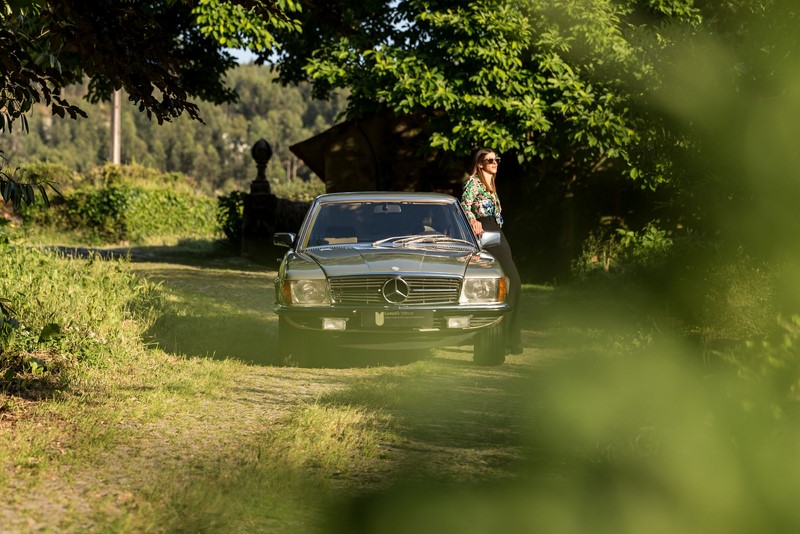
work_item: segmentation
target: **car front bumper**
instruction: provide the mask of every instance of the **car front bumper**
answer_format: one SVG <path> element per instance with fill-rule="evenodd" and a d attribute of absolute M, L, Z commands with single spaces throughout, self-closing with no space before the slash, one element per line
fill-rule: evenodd
<path fill-rule="evenodd" d="M 340 307 L 336 306 L 308 307 L 277 306 L 276 311 L 290 326 L 338 346 L 384 350 L 411 349 L 456 344 L 469 341 L 474 333 L 498 323 L 509 309 L 507 304 L 482 307 L 449 306 L 392 308 L 388 307 Z"/>

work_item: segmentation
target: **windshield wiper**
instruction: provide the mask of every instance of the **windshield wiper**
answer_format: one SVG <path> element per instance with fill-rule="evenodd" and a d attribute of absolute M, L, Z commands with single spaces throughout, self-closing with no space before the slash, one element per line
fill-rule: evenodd
<path fill-rule="evenodd" d="M 404 235 L 398 236 L 389 237 L 373 242 L 372 246 L 377 247 L 389 242 L 404 243 L 409 239 L 413 239 L 421 236 L 415 235 Z"/>
<path fill-rule="evenodd" d="M 475 244 L 466 240 L 455 238 L 442 234 L 431 234 L 429 235 L 418 235 L 413 237 L 413 238 L 402 241 L 402 245 L 418 244 L 422 243 L 427 244 L 437 244 L 454 243 L 466 245 L 474 248 Z"/>
<path fill-rule="evenodd" d="M 466 240 L 450 237 L 444 234 L 414 234 L 416 235 L 397 236 L 385 238 L 373 243 L 373 247 L 380 246 L 388 242 L 392 242 L 398 246 L 407 246 L 417 244 L 435 244 L 454 243 L 466 245 L 474 248 L 475 244 Z"/>

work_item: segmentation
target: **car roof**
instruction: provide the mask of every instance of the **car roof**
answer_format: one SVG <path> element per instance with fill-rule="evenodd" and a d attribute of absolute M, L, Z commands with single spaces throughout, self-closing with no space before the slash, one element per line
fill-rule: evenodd
<path fill-rule="evenodd" d="M 346 192 L 322 194 L 315 199 L 315 202 L 320 202 L 373 201 L 380 202 L 386 201 L 449 202 L 456 202 L 455 197 L 444 193 L 424 192 L 388 191 L 364 191 L 362 192 Z"/>

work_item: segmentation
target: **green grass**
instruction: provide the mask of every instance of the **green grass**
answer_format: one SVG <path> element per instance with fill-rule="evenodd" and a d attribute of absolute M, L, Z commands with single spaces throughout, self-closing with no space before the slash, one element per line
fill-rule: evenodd
<path fill-rule="evenodd" d="M 358 468 L 375 461 L 379 455 L 381 441 L 386 441 L 393 438 L 385 427 L 388 418 L 372 407 L 337 406 L 315 403 L 306 405 L 283 420 L 277 430 L 271 437 L 271 449 L 279 451 L 280 456 L 285 457 L 288 464 L 298 467 L 319 469 L 328 474 L 341 474 Z"/>
<path fill-rule="evenodd" d="M 34 396 L 56 395 L 63 385 L 60 381 L 80 362 L 104 365 L 113 359 L 114 354 L 139 343 L 139 337 L 152 320 L 162 295 L 153 284 L 130 273 L 122 261 L 104 261 L 93 255 L 80 261 L 40 249 L 17 246 L 13 248 L 4 247 L 0 256 L 0 295 L 7 299 L 12 310 L 0 330 L 0 391 L 9 390 Z"/>
<path fill-rule="evenodd" d="M 212 357 L 218 359 L 233 358 L 254 363 L 277 363 L 276 318 L 272 312 L 272 276 L 263 273 L 160 263 L 151 263 L 133 267 L 146 269 L 148 278 L 157 282 L 168 280 L 173 290 L 162 313 L 145 335 L 165 350 L 178 355 Z"/>

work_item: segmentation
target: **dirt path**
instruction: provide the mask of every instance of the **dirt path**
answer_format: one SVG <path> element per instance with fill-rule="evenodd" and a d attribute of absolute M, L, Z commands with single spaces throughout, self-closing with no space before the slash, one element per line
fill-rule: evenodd
<path fill-rule="evenodd" d="M 242 262 L 206 266 L 137 262 L 132 267 L 175 295 L 174 311 L 161 319 L 151 333 L 165 351 L 138 360 L 115 384 L 87 384 L 84 391 L 87 414 L 108 413 L 108 428 L 74 430 L 69 438 L 106 440 L 95 458 L 71 458 L 40 470 L 38 477 L 13 476 L 2 497 L 13 506 L 0 507 L 0 532 L 67 531 L 215 531 L 214 520 L 222 530 L 295 532 L 301 530 L 324 530 L 324 503 L 333 498 L 345 500 L 413 479 L 470 482 L 513 478 L 524 451 L 531 404 L 528 396 L 533 372 L 548 354 L 533 347 L 498 368 L 474 367 L 468 346 L 437 350 L 411 363 L 376 361 L 376 365 L 338 368 L 303 369 L 273 366 L 277 337 L 271 294 L 274 272 Z M 364 436 L 343 435 L 337 439 L 354 443 L 345 463 L 334 463 L 287 420 L 315 413 L 316 409 L 326 419 L 361 417 L 364 421 L 347 424 L 364 431 Z M 243 509 L 231 505 L 251 498 L 256 503 Z M 530 347 L 541 332 L 526 330 Z M 297 494 L 316 495 L 313 499 L 297 503 Z M 173 501 L 164 509 L 164 498 Z"/>

